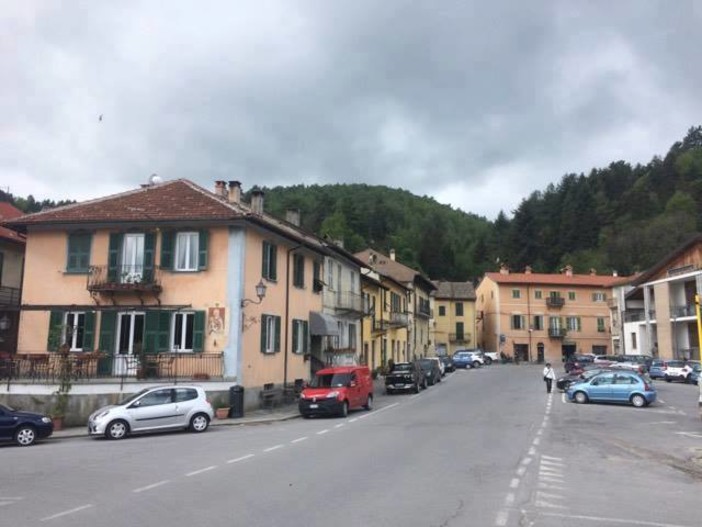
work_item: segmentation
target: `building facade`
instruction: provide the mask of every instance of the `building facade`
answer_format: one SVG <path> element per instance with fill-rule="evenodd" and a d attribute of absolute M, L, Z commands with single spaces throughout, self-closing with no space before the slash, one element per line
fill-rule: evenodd
<path fill-rule="evenodd" d="M 469 282 L 433 281 L 436 289 L 433 295 L 433 338 L 437 355 L 452 355 L 457 349 L 475 348 L 477 344 L 476 325 L 476 310 L 475 306 L 476 296 L 474 286 Z"/>

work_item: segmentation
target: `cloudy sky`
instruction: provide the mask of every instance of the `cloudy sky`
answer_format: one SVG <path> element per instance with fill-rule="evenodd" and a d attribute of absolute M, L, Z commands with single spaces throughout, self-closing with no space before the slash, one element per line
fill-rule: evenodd
<path fill-rule="evenodd" d="M 512 212 L 524 197 L 571 172 L 585 172 L 618 159 L 644 163 L 663 153 L 692 126 L 702 124 L 702 3 L 694 0 L 620 1 L 316 0 L 60 2 L 27 0 L 3 3 L 0 22 L 0 187 L 22 197 L 81 200 L 135 188 L 155 172 L 165 179 L 185 177 L 211 189 L 214 179 L 240 180 L 244 186 L 340 183 L 381 184 L 405 189 L 492 219 L 501 210 Z"/>

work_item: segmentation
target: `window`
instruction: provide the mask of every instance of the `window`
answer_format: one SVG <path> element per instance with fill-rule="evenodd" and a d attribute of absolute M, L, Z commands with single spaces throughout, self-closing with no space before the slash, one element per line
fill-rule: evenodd
<path fill-rule="evenodd" d="M 293 254 L 293 286 L 300 288 L 304 288 L 305 282 L 304 274 L 304 270 L 305 260 L 303 255 L 299 254 Z"/>
<path fill-rule="evenodd" d="M 512 297 L 513 299 L 517 299 L 521 298 L 521 291 L 518 289 L 513 289 L 512 292 Z"/>
<path fill-rule="evenodd" d="M 592 348 L 592 354 L 597 355 L 606 355 L 607 353 L 607 346 L 599 345 L 593 345 Z"/>
<path fill-rule="evenodd" d="M 333 291 L 334 289 L 334 272 L 333 265 L 331 261 L 327 261 L 327 282 L 326 284 L 329 290 Z"/>
<path fill-rule="evenodd" d="M 604 317 L 597 317 L 597 331 L 600 332 L 604 332 L 605 330 L 605 321 Z"/>
<path fill-rule="evenodd" d="M 462 322 L 456 322 L 456 328 L 455 326 L 456 336 L 456 341 L 460 341 L 464 340 L 464 323 Z"/>
<path fill-rule="evenodd" d="M 398 293 L 391 292 L 391 307 L 390 311 L 393 313 L 402 313 L 402 298 Z"/>
<path fill-rule="evenodd" d="M 197 232 L 178 232 L 176 238 L 176 251 L 175 270 L 180 271 L 198 271 L 199 239 Z"/>
<path fill-rule="evenodd" d="M 637 337 L 636 333 L 633 332 L 631 333 L 632 349 L 637 349 Z"/>
<path fill-rule="evenodd" d="M 88 271 L 90 264 L 91 234 L 85 233 L 74 233 L 68 235 L 67 263 L 66 272 L 84 273 Z"/>
<path fill-rule="evenodd" d="M 262 276 L 268 280 L 274 281 L 277 280 L 277 246 L 264 240 L 262 248 L 263 253 L 262 256 Z"/>
<path fill-rule="evenodd" d="M 292 322 L 292 333 L 293 335 L 292 352 L 296 354 L 304 354 L 310 352 L 309 343 L 309 329 L 308 322 L 304 320 L 298 320 L 294 319 Z"/>
<path fill-rule="evenodd" d="M 63 336 L 63 344 L 68 344 L 71 351 L 82 351 L 84 346 L 85 324 L 85 313 L 79 312 L 71 312 L 66 313 L 65 326 L 65 332 Z"/>
<path fill-rule="evenodd" d="M 566 317 L 566 327 L 568 331 L 580 331 L 581 329 L 581 322 L 580 317 L 574 316 L 568 316 L 570 317 Z"/>
<path fill-rule="evenodd" d="M 533 318 L 533 329 L 536 330 L 544 330 L 543 315 L 535 315 Z"/>
<path fill-rule="evenodd" d="M 569 291 L 568 294 L 568 299 L 571 301 L 575 301 L 576 299 L 576 293 L 573 291 Z"/>
<path fill-rule="evenodd" d="M 319 294 L 323 289 L 323 282 L 321 278 L 321 263 L 315 260 L 313 264 L 313 293 Z"/>
<path fill-rule="evenodd" d="M 603 292 L 595 292 L 592 294 L 592 298 L 593 302 L 605 302 L 606 300 L 606 294 Z"/>
<path fill-rule="evenodd" d="M 272 315 L 265 315 L 261 315 L 261 352 L 267 354 L 275 353 L 280 351 L 280 338 L 281 328 L 280 330 L 281 317 Z"/>
<path fill-rule="evenodd" d="M 459 302 L 458 301 L 455 305 L 455 312 L 456 316 L 463 316 L 464 314 L 464 307 L 463 303 Z"/>
<path fill-rule="evenodd" d="M 442 305 L 441 305 L 439 306 L 438 307 L 438 312 L 439 316 L 443 316 L 442 317 L 446 315 L 446 306 Z"/>
<path fill-rule="evenodd" d="M 173 325 L 171 349 L 177 351 L 193 351 L 194 347 L 194 332 L 195 326 L 194 321 L 195 317 L 193 312 L 188 313 L 175 313 L 173 316 Z"/>
<path fill-rule="evenodd" d="M 540 290 L 535 290 L 534 295 L 535 299 L 542 299 L 542 291 Z"/>
<path fill-rule="evenodd" d="M 521 330 L 525 329 L 524 316 L 522 315 L 512 315 L 511 318 L 511 329 L 517 330 Z"/>
<path fill-rule="evenodd" d="M 354 324 L 349 324 L 348 327 L 348 347 L 355 350 L 357 341 L 356 338 L 356 325 Z"/>

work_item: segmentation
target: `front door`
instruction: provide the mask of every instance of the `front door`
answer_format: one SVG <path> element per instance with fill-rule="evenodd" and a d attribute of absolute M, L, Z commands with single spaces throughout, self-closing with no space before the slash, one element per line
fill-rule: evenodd
<path fill-rule="evenodd" d="M 144 325 L 145 317 L 144 313 L 131 312 L 118 314 L 117 341 L 117 350 L 114 363 L 115 375 L 120 376 L 136 376 L 138 367 L 138 358 L 141 354 L 143 349 Z"/>

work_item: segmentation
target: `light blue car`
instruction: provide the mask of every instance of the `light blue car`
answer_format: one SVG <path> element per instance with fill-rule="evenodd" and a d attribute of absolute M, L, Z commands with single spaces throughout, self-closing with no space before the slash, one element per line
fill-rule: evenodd
<path fill-rule="evenodd" d="M 597 402 L 629 403 L 636 407 L 643 407 L 656 401 L 657 393 L 654 387 L 637 373 L 624 371 L 607 371 L 599 374 L 587 380 L 573 384 L 569 387 L 566 393 L 570 401 L 574 401 L 578 403 Z"/>

